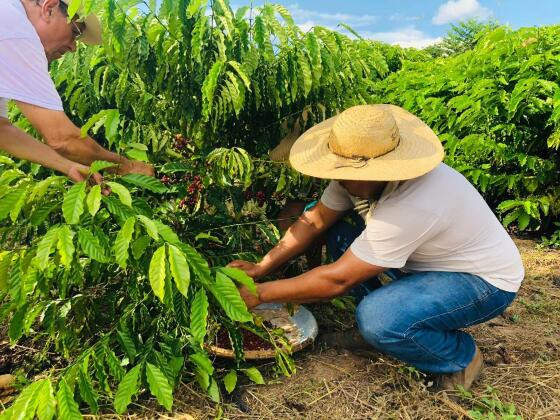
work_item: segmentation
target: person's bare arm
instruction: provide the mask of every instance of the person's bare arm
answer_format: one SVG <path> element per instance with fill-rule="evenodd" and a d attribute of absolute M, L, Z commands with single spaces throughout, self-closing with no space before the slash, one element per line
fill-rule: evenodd
<path fill-rule="evenodd" d="M 315 238 L 328 229 L 336 222 L 342 218 L 345 212 L 334 211 L 319 202 L 315 207 L 301 215 L 297 221 L 292 224 L 278 244 L 257 264 L 238 260 L 229 264 L 230 267 L 238 268 L 243 270 L 250 276 L 254 278 L 262 277 L 271 273 L 293 258 L 302 253 L 308 248 Z"/>
<path fill-rule="evenodd" d="M 46 109 L 22 102 L 16 101 L 18 106 L 31 123 L 41 134 L 47 143 L 54 151 L 70 160 L 88 165 L 97 160 L 102 160 L 118 164 L 119 166 L 117 173 L 123 175 L 129 173 L 138 173 L 153 176 L 154 172 L 152 166 L 144 163 L 131 161 L 124 157 L 105 149 L 88 136 L 82 138 L 80 128 L 76 127 L 64 112 Z"/>
<path fill-rule="evenodd" d="M 299 276 L 293 278 L 262 283 L 257 285 L 257 296 L 253 295 L 246 287 L 241 287 L 240 292 L 248 307 L 252 308 L 262 303 L 306 303 L 330 299 L 344 294 L 358 284 L 383 272 L 386 268 L 376 266 L 365 262 L 356 257 L 349 248 L 335 263 L 318 267 Z"/>
<path fill-rule="evenodd" d="M 88 175 L 89 167 L 72 161 L 62 156 L 48 146 L 38 141 L 10 123 L 10 121 L 4 118 L 0 118 L 0 149 L 17 158 L 37 163 L 65 174 L 74 181 L 83 181 Z M 94 178 L 96 182 L 100 183 L 102 179 L 100 175 L 96 174 Z"/>

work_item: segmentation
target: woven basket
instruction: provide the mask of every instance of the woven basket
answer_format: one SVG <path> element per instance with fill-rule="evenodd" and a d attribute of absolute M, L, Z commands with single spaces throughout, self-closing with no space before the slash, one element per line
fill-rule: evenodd
<path fill-rule="evenodd" d="M 249 360 L 266 359 L 270 359 L 275 358 L 276 353 L 274 349 L 268 350 L 248 350 L 244 351 L 245 359 Z M 227 358 L 231 359 L 235 358 L 233 350 L 221 348 L 217 346 L 213 345 L 207 345 L 206 348 L 208 352 L 219 357 Z M 308 346 L 313 343 L 314 340 L 310 338 L 302 342 L 297 343 L 292 345 L 291 349 L 293 353 L 297 352 Z"/>

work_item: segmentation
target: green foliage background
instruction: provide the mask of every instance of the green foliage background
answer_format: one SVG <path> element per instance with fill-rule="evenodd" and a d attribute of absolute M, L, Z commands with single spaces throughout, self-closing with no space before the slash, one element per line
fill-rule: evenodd
<path fill-rule="evenodd" d="M 439 134 L 445 145 L 448 163 L 463 173 L 484 195 L 489 205 L 503 215 L 506 226 L 516 222 L 519 230 L 529 230 L 550 234 L 557 230 L 560 217 L 560 92 L 558 84 L 560 77 L 560 46 L 557 41 L 560 34 L 560 26 L 542 28 L 530 28 L 513 31 L 505 27 L 494 29 L 480 39 L 475 48 L 459 55 L 425 62 L 410 63 L 406 70 L 395 74 L 376 85 L 375 100 L 401 105 L 422 118 Z"/>

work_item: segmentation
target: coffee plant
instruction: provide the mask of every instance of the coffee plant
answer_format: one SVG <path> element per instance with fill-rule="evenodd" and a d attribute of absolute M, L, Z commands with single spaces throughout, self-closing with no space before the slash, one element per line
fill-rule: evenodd
<path fill-rule="evenodd" d="M 37 350 L 21 378 L 22 392 L 0 418 L 79 418 L 83 412 L 115 411 L 121 415 L 140 394 L 152 394 L 166 410 L 173 410 L 173 391 L 180 381 L 195 381 L 217 403 L 235 388 L 240 373 L 256 383 L 264 383 L 260 372 L 243 359 L 243 330 L 247 330 L 270 342 L 276 350 L 276 371 L 289 376 L 295 369 L 287 342 L 248 311 L 237 290 L 239 284 L 254 290 L 253 279 L 224 265 L 236 258 L 255 260 L 277 242 L 280 233 L 270 218 L 287 198 L 312 198 L 318 187 L 283 164 L 270 161 L 267 154 L 297 122 L 305 128 L 349 106 L 369 102 L 376 83 L 390 72 L 381 46 L 319 27 L 303 34 L 283 6 L 243 7 L 234 12 L 226 0 L 192 1 L 73 0 L 69 9 L 71 15 L 82 6 L 86 12 L 96 11 L 103 19 L 105 40 L 103 47 L 83 48 L 52 65 L 51 72 L 71 119 L 100 143 L 131 158 L 156 164 L 159 180 L 134 174 L 118 178 L 106 172 L 104 187 L 85 182 L 74 184 L 40 167 L 0 156 L 0 231 L 2 246 L 0 256 L 0 320 L 11 344 L 22 343 Z M 215 363 L 206 346 L 222 326 L 227 329 L 236 358 L 227 368 Z M 27 121 L 12 107 L 10 117 L 20 127 L 32 131 Z M 91 172 L 110 170 L 111 163 L 94 162 Z"/>
<path fill-rule="evenodd" d="M 437 131 L 445 145 L 448 163 L 463 173 L 484 195 L 489 205 L 502 215 L 505 226 L 515 223 L 520 231 L 529 230 L 557 239 L 560 216 L 560 90 L 558 85 L 560 77 L 560 47 L 557 41 L 560 34 L 560 26 L 529 28 L 513 31 L 505 27 L 496 28 L 480 38 L 474 49 L 453 57 L 422 62 L 409 63 L 406 68 L 376 85 L 376 101 L 398 104 L 418 115 Z"/>

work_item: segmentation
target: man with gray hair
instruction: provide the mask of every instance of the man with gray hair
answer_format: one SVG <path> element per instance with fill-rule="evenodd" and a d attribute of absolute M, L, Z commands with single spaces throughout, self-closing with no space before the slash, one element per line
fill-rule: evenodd
<path fill-rule="evenodd" d="M 102 147 L 89 137 L 82 138 L 80 129 L 74 125 L 64 112 L 62 102 L 48 71 L 48 64 L 68 52 L 75 52 L 77 39 L 89 45 L 101 44 L 101 24 L 95 15 L 77 17 L 68 21 L 68 0 L 1 0 L 0 5 L 0 149 L 18 158 L 37 163 L 65 174 L 74 181 L 83 181 L 87 176 L 92 161 L 103 160 L 118 164 L 117 174 L 137 173 L 153 176 L 153 168 L 145 163 L 131 161 Z M 7 118 L 7 103 L 12 99 L 45 140 L 46 144 L 40 142 L 13 125 Z M 103 180 L 99 174 L 94 174 L 94 180 L 99 183 Z"/>

